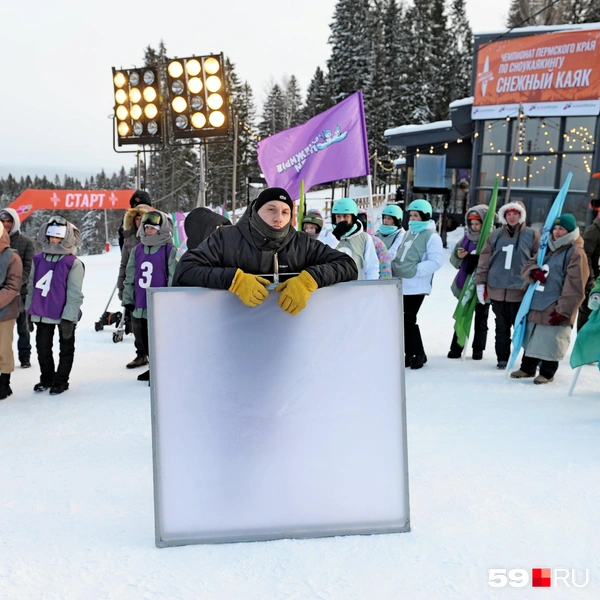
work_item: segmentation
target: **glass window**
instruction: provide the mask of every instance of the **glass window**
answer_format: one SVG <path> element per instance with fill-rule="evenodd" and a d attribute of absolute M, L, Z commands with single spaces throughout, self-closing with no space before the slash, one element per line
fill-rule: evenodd
<path fill-rule="evenodd" d="M 505 171 L 506 155 L 483 155 L 481 158 L 481 166 L 479 186 L 493 186 L 496 177 L 498 177 L 502 186 L 502 178 Z"/>
<path fill-rule="evenodd" d="M 562 212 L 565 213 L 570 213 L 574 215 L 578 223 L 578 225 L 582 230 L 585 224 L 588 205 L 586 194 L 569 193 L 566 197 Z"/>
<path fill-rule="evenodd" d="M 564 138 L 564 152 L 588 152 L 593 153 L 594 149 L 593 146 L 596 124 L 596 117 L 592 116 L 582 116 L 578 117 L 567 117 L 566 120 Z"/>
<path fill-rule="evenodd" d="M 570 171 L 573 175 L 569 188 L 571 190 L 580 190 L 587 191 L 588 182 L 591 176 L 592 154 L 565 154 L 562 160 L 562 165 L 560 183 L 561 187 Z"/>
<path fill-rule="evenodd" d="M 524 154 L 531 152 L 537 152 L 552 153 L 558 150 L 558 145 L 560 130 L 560 117 L 554 118 L 546 117 L 544 118 L 526 118 L 524 122 L 525 126 L 525 138 L 522 150 Z"/>
<path fill-rule="evenodd" d="M 508 122 L 505 120 L 489 120 L 484 122 L 482 148 L 481 152 L 498 152 L 499 149 L 502 152 L 509 152 L 510 149 L 507 146 Z"/>
<path fill-rule="evenodd" d="M 489 205 L 489 202 L 491 198 L 492 190 L 477 190 L 476 199 L 476 204 L 484 204 Z"/>
<path fill-rule="evenodd" d="M 522 155 L 517 157 L 518 160 L 514 161 L 512 176 L 513 180 L 512 185 L 518 187 L 547 188 L 555 188 L 556 165 L 557 161 L 555 155 L 547 156 L 526 156 Z"/>

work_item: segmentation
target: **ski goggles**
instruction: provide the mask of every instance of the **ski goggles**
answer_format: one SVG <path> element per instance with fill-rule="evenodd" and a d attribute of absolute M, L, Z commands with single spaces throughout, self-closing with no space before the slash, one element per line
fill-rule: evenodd
<path fill-rule="evenodd" d="M 142 225 L 147 225 L 160 226 L 162 219 L 160 214 L 156 212 L 148 212 L 143 215 L 142 220 Z"/>
<path fill-rule="evenodd" d="M 51 237 L 65 238 L 67 229 L 66 225 L 55 224 L 49 224 L 46 230 L 46 236 Z"/>

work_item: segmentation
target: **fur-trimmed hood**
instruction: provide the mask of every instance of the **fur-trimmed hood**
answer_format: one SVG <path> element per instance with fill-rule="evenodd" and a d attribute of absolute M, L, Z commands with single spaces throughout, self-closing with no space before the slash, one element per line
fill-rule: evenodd
<path fill-rule="evenodd" d="M 15 234 L 20 231 L 20 218 L 16 210 L 12 208 L 7 207 L 0 209 L 0 213 L 7 213 L 11 216 L 13 221 L 13 225 L 9 235 L 12 237 Z"/>
<path fill-rule="evenodd" d="M 508 204 L 504 204 L 498 211 L 498 216 L 499 220 L 502 225 L 508 225 L 504 214 L 509 210 L 516 210 L 520 213 L 519 224 L 524 224 L 526 221 L 526 210 L 524 204 L 521 202 L 517 201 L 515 202 L 509 202 Z"/>
<path fill-rule="evenodd" d="M 141 216 L 146 212 L 152 208 L 145 204 L 140 204 L 135 207 L 128 210 L 124 217 L 123 226 L 124 230 L 129 230 L 135 228 L 135 219 L 137 216 Z"/>
<path fill-rule="evenodd" d="M 51 216 L 47 222 L 40 227 L 37 236 L 37 240 L 42 247 L 42 251 L 47 254 L 76 255 L 77 251 L 77 247 L 81 245 L 81 237 L 79 229 L 69 222 L 62 216 Z M 58 243 L 51 243 L 46 234 L 47 229 L 50 224 L 66 225 L 66 236 Z"/>

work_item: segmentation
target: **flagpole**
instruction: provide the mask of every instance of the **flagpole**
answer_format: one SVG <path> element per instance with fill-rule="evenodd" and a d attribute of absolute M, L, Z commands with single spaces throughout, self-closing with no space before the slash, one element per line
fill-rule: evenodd
<path fill-rule="evenodd" d="M 576 370 L 570 387 L 568 393 L 568 397 L 572 396 L 576 384 L 582 368 L 582 366 L 579 366 Z"/>
<path fill-rule="evenodd" d="M 298 226 L 297 224 L 298 231 L 302 231 L 302 226 L 304 217 L 305 203 L 304 181 L 303 178 L 300 182 L 300 193 L 298 215 Z"/>

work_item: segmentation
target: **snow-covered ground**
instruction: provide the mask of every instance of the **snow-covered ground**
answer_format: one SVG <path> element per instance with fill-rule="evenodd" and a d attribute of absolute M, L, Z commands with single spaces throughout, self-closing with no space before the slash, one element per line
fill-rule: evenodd
<path fill-rule="evenodd" d="M 600 376 L 597 366 L 585 366 L 573 397 L 566 396 L 573 373 L 565 359 L 553 384 L 542 386 L 506 379 L 495 367 L 492 315 L 488 349 L 482 362 L 448 360 L 446 356 L 452 335 L 452 314 L 455 304 L 449 288 L 455 271 L 447 261 L 435 278 L 433 294 L 425 301 L 419 319 L 429 360 L 422 370 L 406 372 L 411 523 L 411 533 L 156 549 L 154 540 L 150 391 L 125 365 L 134 355 L 132 335 L 115 345 L 111 328 L 94 332 L 116 278 L 119 254 L 114 248 L 107 255 L 83 257 L 86 267 L 84 316 L 77 330 L 76 354 L 70 389 L 59 397 L 32 393 L 39 374 L 37 365 L 28 370 L 17 369 L 12 378 L 13 396 L 0 403 L 0 600 L 314 599 L 327 600 L 541 598 L 595 599 L 600 597 Z M 577 568 L 576 583 L 582 583 L 587 568 L 591 578 L 586 588 L 505 588 L 498 590 L 488 586 L 488 569 L 540 568 Z"/>

